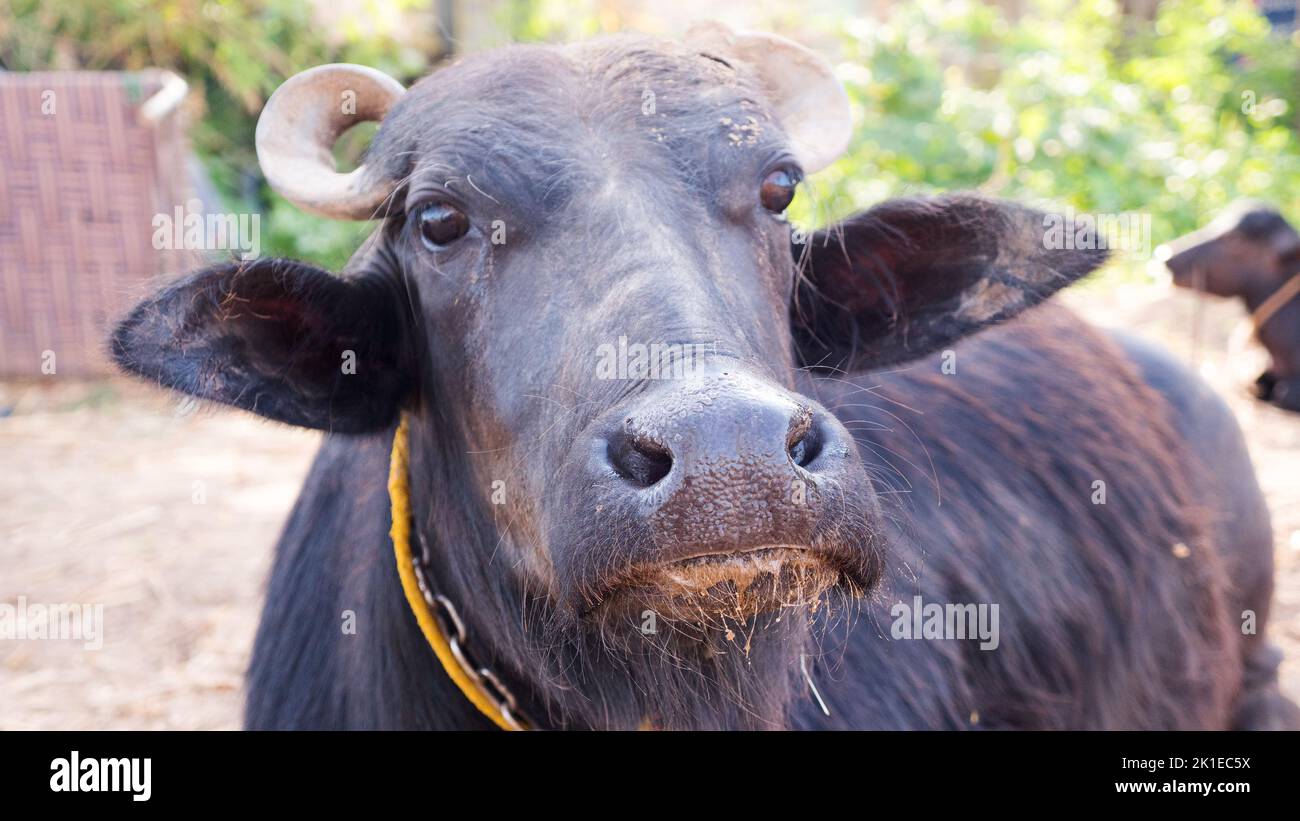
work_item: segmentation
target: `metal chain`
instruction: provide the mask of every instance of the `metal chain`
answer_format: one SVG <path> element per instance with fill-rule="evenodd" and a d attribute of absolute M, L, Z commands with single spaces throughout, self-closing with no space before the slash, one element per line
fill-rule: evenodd
<path fill-rule="evenodd" d="M 519 711 L 517 699 L 496 674 L 488 668 L 474 664 L 465 650 L 467 635 L 465 625 L 454 605 L 445 595 L 433 593 L 426 577 L 427 545 L 420 558 L 412 556 L 412 565 L 421 594 L 440 623 L 457 663 L 467 676 L 498 711 L 507 724 L 517 730 L 530 730 L 535 726 Z"/>

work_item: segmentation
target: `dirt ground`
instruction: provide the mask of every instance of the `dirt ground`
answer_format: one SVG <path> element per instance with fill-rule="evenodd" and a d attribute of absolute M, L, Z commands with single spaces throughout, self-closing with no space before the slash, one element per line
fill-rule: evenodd
<path fill-rule="evenodd" d="M 0 603 L 102 602 L 104 647 L 88 652 L 81 641 L 0 641 L 0 729 L 113 728 L 234 728 L 240 726 L 241 684 L 257 622 L 271 549 L 319 441 L 317 435 L 207 406 L 196 407 L 125 381 L 67 384 L 57 381 L 0 385 Z M 1071 292 L 1069 302 L 1099 323 L 1128 327 L 1159 340 L 1199 369 L 1227 397 L 1246 433 L 1274 519 L 1279 580 L 1271 632 L 1287 653 L 1283 687 L 1300 700 L 1300 419 L 1247 398 L 1240 383 L 1254 374 L 1245 349 L 1229 364 L 1230 337 L 1243 312 L 1232 304 L 1196 300 L 1190 295 L 1154 286 Z"/>
<path fill-rule="evenodd" d="M 0 602 L 14 603 L 20 594 L 30 603 L 77 602 L 103 603 L 103 648 L 85 651 L 81 641 L 0 641 L 0 728 L 234 728 L 240 725 L 242 679 L 258 617 L 271 549 L 320 437 L 239 413 L 186 406 L 156 390 L 115 382 L 56 386 L 0 385 L 0 407 L 17 402 L 12 415 L 0 421 Z"/>

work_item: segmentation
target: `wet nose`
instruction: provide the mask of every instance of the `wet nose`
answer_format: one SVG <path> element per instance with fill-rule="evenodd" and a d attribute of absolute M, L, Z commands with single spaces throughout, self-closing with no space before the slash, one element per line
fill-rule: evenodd
<path fill-rule="evenodd" d="M 782 401 L 775 397 L 726 398 L 709 397 L 688 403 L 690 408 L 655 405 L 625 419 L 621 428 L 609 436 L 607 452 L 611 467 L 634 488 L 650 488 L 666 480 L 678 464 L 680 479 L 697 482 L 712 475 L 758 480 L 792 473 L 791 466 L 808 469 L 820 452 L 823 433 L 810 406 Z"/>
<path fill-rule="evenodd" d="M 683 557 L 780 545 L 808 545 L 819 514 L 820 486 L 843 477 L 853 446 L 847 432 L 827 411 L 809 399 L 755 377 L 725 372 L 659 387 L 623 413 L 606 436 L 598 470 L 618 476 L 620 493 L 636 503 L 628 505 L 651 524 L 670 554 L 654 557 L 665 562 Z"/>

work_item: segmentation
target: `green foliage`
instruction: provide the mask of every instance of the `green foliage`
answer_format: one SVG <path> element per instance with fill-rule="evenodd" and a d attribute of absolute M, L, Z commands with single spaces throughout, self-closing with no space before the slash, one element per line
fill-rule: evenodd
<path fill-rule="evenodd" d="M 1300 151 L 1293 119 L 1297 110 L 1297 49 L 1292 41 L 1269 33 L 1267 24 L 1245 0 L 1163 0 L 1154 25 L 1122 17 L 1114 0 L 1039 0 L 1019 22 L 1009 22 L 995 9 L 979 4 L 926 1 L 898 7 L 885 24 L 864 21 L 841 30 L 844 50 L 837 68 L 849 91 L 859 125 L 848 155 L 818 177 L 793 212 L 797 222 L 819 223 L 891 196 L 935 190 L 978 189 L 989 194 L 1092 213 L 1150 213 L 1154 245 L 1201 226 L 1233 199 L 1249 196 L 1270 200 L 1295 217 L 1300 217 Z"/>
<path fill-rule="evenodd" d="M 304 0 L 0 0 L 0 63 L 7 69 L 28 71 L 57 69 L 124 70 L 158 67 L 171 69 L 190 82 L 191 141 L 231 212 L 265 211 L 263 253 L 300 256 L 335 268 L 345 262 L 365 234 L 364 227 L 303 215 L 267 188 L 258 170 L 254 148 L 255 121 L 267 96 L 293 73 L 322 63 L 342 61 L 373 65 L 399 78 L 414 79 L 427 71 L 427 56 L 399 41 L 400 11 L 424 5 L 420 0 L 368 0 L 355 21 L 342 17 L 326 28 Z M 336 151 L 342 165 L 354 164 L 366 143 L 346 137 Z"/>
<path fill-rule="evenodd" d="M 495 16 L 495 24 L 508 35 L 509 40 L 520 42 L 570 42 L 596 36 L 604 31 L 592 2 L 580 0 L 506 0 L 498 5 Z"/>

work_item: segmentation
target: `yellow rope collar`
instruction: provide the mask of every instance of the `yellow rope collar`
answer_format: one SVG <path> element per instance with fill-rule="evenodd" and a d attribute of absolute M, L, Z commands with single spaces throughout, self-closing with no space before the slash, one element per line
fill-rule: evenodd
<path fill-rule="evenodd" d="M 470 702 L 487 718 L 503 730 L 520 730 L 528 728 L 517 715 L 512 699 L 488 669 L 476 669 L 467 661 L 461 648 L 464 641 L 464 628 L 449 601 L 433 593 L 415 564 L 410 545 L 411 515 L 409 473 L 409 433 L 407 417 L 403 414 L 393 440 L 388 483 L 392 523 L 390 532 L 403 591 L 422 632 L 446 673 Z M 450 618 L 453 633 L 450 637 L 433 610 L 436 602 Z M 496 695 L 488 686 L 489 682 L 497 691 Z"/>
<path fill-rule="evenodd" d="M 1253 312 L 1251 317 L 1257 334 L 1270 319 L 1290 300 L 1300 294 L 1300 272 L 1285 283 L 1279 290 L 1275 292 L 1267 299 Z"/>

